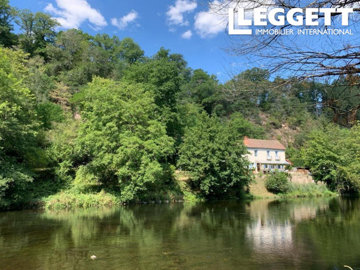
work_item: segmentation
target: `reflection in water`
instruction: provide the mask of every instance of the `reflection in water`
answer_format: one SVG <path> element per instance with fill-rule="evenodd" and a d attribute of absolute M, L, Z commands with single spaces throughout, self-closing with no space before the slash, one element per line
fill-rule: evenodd
<path fill-rule="evenodd" d="M 0 213 L 0 269 L 162 269 L 335 269 L 347 264 L 360 267 L 360 261 L 358 251 L 360 247 L 360 221 L 359 201 L 317 199 L 282 202 L 260 200 L 249 203 L 225 202 L 192 205 L 186 204 L 135 206 L 112 209 L 84 210 L 71 212 L 39 212 L 29 211 Z M 94 254 L 98 257 L 95 261 L 89 258 Z"/>
<path fill-rule="evenodd" d="M 284 254 L 293 249 L 292 227 L 301 221 L 315 218 L 318 212 L 328 209 L 328 200 L 308 200 L 285 202 L 259 200 L 251 203 L 248 207 L 250 215 L 253 221 L 248 224 L 246 228 L 246 236 L 253 244 L 255 249 L 259 252 Z"/>
<path fill-rule="evenodd" d="M 292 236 L 291 225 L 290 223 L 278 224 L 274 224 L 266 222 L 265 225 L 260 219 L 255 223 L 247 225 L 247 238 L 253 242 L 256 251 L 263 252 L 272 253 L 277 252 L 281 253 L 292 248 Z"/>

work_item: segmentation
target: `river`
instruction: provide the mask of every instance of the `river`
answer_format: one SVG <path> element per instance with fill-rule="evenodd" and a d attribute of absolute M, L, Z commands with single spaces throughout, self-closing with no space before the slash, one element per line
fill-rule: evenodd
<path fill-rule="evenodd" d="M 24 211 L 0 213 L 0 270 L 77 269 L 126 269 L 204 269 L 209 270 L 248 269 L 343 269 L 346 264 L 358 270 L 360 266 L 360 200 L 348 200 L 337 198 L 331 199 L 299 199 L 291 201 L 278 201 L 258 200 L 250 202 L 221 202 L 194 204 L 183 203 L 169 204 L 136 205 L 112 209 L 99 209 L 51 212 L 45 211 Z M 90 259 L 93 254 L 97 259 Z"/>

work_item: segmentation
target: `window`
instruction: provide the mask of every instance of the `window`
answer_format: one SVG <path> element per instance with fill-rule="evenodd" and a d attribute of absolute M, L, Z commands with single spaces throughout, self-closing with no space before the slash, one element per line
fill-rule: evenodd
<path fill-rule="evenodd" d="M 275 151 L 276 160 L 277 159 L 279 158 L 278 153 L 278 151 Z"/>
<path fill-rule="evenodd" d="M 267 164 L 265 164 L 264 166 L 265 170 L 267 168 Z"/>
<path fill-rule="evenodd" d="M 270 152 L 268 149 L 267 154 L 267 158 L 270 159 L 271 159 Z"/>
<path fill-rule="evenodd" d="M 254 156 L 257 157 L 258 151 L 259 150 L 254 150 Z"/>

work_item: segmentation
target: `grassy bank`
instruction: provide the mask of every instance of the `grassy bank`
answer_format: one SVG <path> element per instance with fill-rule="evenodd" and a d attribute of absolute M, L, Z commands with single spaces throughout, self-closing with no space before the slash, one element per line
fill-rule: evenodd
<path fill-rule="evenodd" d="M 111 207 L 118 206 L 126 204 L 119 195 L 114 194 L 103 191 L 96 193 L 80 193 L 70 190 L 66 191 L 63 191 L 47 197 L 45 197 L 40 201 L 39 205 L 42 205 L 45 209 L 60 210 L 67 209 L 84 208 L 82 209 L 91 208 L 96 208 Z M 176 191 L 169 192 L 160 194 L 149 194 L 133 201 L 133 203 L 140 203 L 145 204 L 149 203 L 176 202 L 184 200 L 184 195 Z"/>
<path fill-rule="evenodd" d="M 304 184 L 290 183 L 289 186 L 289 190 L 285 193 L 281 193 L 275 194 L 270 192 L 266 189 L 265 184 L 266 178 L 263 176 L 257 176 L 254 181 L 250 186 L 250 194 L 256 199 L 265 199 L 272 198 L 270 199 L 283 198 L 289 198 L 322 197 L 334 197 L 339 196 L 339 194 L 331 191 L 327 188 L 325 184 L 319 183 L 308 183 Z"/>
<path fill-rule="evenodd" d="M 255 199 L 265 199 L 276 198 L 277 196 L 277 195 L 268 191 L 265 186 L 265 178 L 263 177 L 256 177 L 254 181 L 251 183 L 249 187 L 250 193 Z"/>
<path fill-rule="evenodd" d="M 290 185 L 290 189 L 287 193 L 278 195 L 284 198 L 294 198 L 315 197 L 333 197 L 338 196 L 338 193 L 333 192 L 328 189 L 325 184 L 307 183 L 309 184 L 299 184 L 291 183 Z"/>
<path fill-rule="evenodd" d="M 116 206 L 121 204 L 120 198 L 112 194 L 106 193 L 102 191 L 102 192 L 91 194 L 86 194 L 66 192 L 61 192 L 50 196 L 43 199 L 43 204 L 46 209 L 51 209 L 56 210 L 76 208 L 92 208 L 107 207 L 111 207 Z"/>

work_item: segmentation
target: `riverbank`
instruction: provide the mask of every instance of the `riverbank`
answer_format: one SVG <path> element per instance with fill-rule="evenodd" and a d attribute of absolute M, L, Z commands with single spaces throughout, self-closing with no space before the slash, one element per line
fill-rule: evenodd
<path fill-rule="evenodd" d="M 321 183 L 290 183 L 290 188 L 287 193 L 279 194 L 275 194 L 268 191 L 265 186 L 265 176 L 256 176 L 254 180 L 249 187 L 250 194 L 256 199 L 284 199 L 288 198 L 323 197 L 336 197 L 340 194 L 331 191 L 327 188 L 325 184 Z"/>
<path fill-rule="evenodd" d="M 43 193 L 31 192 L 38 195 L 34 197 L 30 197 L 25 201 L 20 204 L 14 205 L 10 205 L 4 208 L 0 208 L 2 212 L 8 210 L 35 209 L 63 210 L 68 209 L 109 208 L 125 205 L 130 203 L 122 200 L 120 195 L 113 192 L 107 192 L 103 190 L 99 192 L 87 193 L 82 193 L 73 189 L 58 191 L 55 189 L 43 188 L 49 192 Z M 250 184 L 249 188 L 242 193 L 240 198 L 236 197 L 227 197 L 226 200 L 245 200 L 270 199 L 275 200 L 282 199 L 324 197 L 335 197 L 340 195 L 330 191 L 325 184 L 305 183 L 306 184 L 295 183 L 291 183 L 291 189 L 285 194 L 275 194 L 268 191 L 265 186 L 265 176 L 255 176 L 254 181 Z M 131 204 L 160 204 L 178 202 L 189 202 L 194 203 L 205 202 L 206 200 L 200 193 L 193 190 L 190 185 L 190 176 L 185 172 L 175 171 L 175 184 L 171 190 L 164 190 L 163 192 L 151 193 L 132 201 Z M 49 186 L 47 182 L 43 186 Z"/>
<path fill-rule="evenodd" d="M 69 192 L 63 192 L 44 198 L 40 204 L 43 208 L 50 210 L 58 210 L 77 209 L 100 208 L 109 208 L 121 206 L 129 204 L 121 201 L 120 197 L 112 194 L 102 191 L 98 193 L 88 194 L 77 194 Z M 139 200 L 131 204 L 165 204 L 179 202 L 184 202 L 183 196 L 177 196 L 175 197 L 165 197 L 161 199 L 154 200 L 156 199 L 145 200 L 141 201 Z"/>
<path fill-rule="evenodd" d="M 122 201 L 120 195 L 118 195 L 102 191 L 98 193 L 78 193 L 68 190 L 50 196 L 42 199 L 40 201 L 38 204 L 42 208 L 54 210 L 72 209 L 79 208 L 92 208 L 113 207 L 130 204 Z M 134 201 L 133 204 L 156 204 L 176 202 L 183 202 L 185 195 L 178 193 L 172 193 L 170 192 L 165 194 L 157 194 L 152 196 L 150 195 L 143 199 Z"/>
<path fill-rule="evenodd" d="M 87 208 L 113 207 L 128 204 L 122 201 L 121 200 L 120 196 L 102 191 L 98 193 L 92 193 L 88 194 L 75 192 L 68 190 L 43 198 L 38 205 L 46 209 L 59 210 L 64 209 Z M 261 176 L 257 176 L 253 182 L 249 185 L 249 192 L 244 192 L 242 200 L 271 199 L 290 199 L 297 198 L 334 197 L 339 196 L 338 194 L 329 190 L 325 184 L 307 183 L 302 184 L 298 183 L 291 183 L 289 192 L 282 194 L 275 194 L 268 191 L 265 186 L 265 177 Z M 184 173 L 177 172 L 176 175 L 177 189 L 163 194 L 150 194 L 142 199 L 132 202 L 136 204 L 158 204 L 176 202 L 203 202 L 206 200 L 191 189 L 189 185 L 189 176 Z"/>

